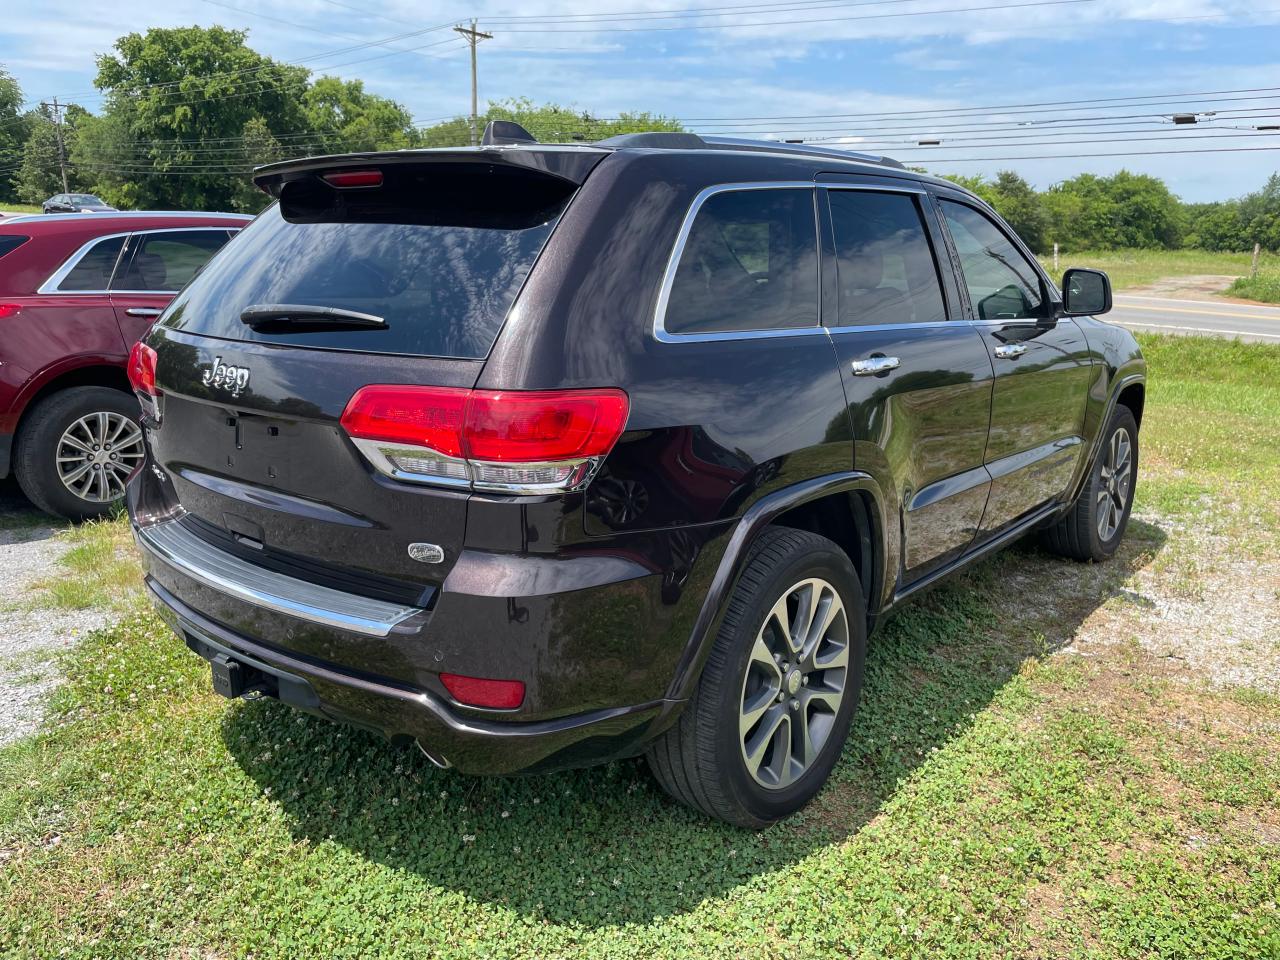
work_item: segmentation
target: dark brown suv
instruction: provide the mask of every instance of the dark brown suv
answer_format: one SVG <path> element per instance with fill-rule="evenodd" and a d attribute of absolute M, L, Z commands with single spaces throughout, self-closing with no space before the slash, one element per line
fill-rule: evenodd
<path fill-rule="evenodd" d="M 134 383 L 143 405 L 149 461 L 129 485 L 130 508 L 154 598 L 188 646 L 211 662 L 215 686 L 229 696 L 254 692 L 419 746 L 435 763 L 482 775 L 555 769 L 644 753 L 661 784 L 681 801 L 738 825 L 760 826 L 794 811 L 818 791 L 839 756 L 859 695 L 867 634 L 887 612 L 925 586 L 1020 536 L 1039 531 L 1051 549 L 1083 561 L 1108 558 L 1120 541 L 1133 497 L 1146 367 L 1130 334 L 1092 318 L 1111 306 L 1105 274 L 1069 270 L 1061 293 L 1004 223 L 974 195 L 881 158 L 775 144 L 664 134 L 627 136 L 593 145 L 546 145 L 490 132 L 483 147 L 292 160 L 258 170 L 257 183 L 278 199 L 178 297 L 134 353 Z"/>

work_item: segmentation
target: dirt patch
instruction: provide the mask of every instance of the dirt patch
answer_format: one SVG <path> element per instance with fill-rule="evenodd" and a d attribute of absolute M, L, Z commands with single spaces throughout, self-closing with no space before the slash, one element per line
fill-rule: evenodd
<path fill-rule="evenodd" d="M 1238 277 L 1229 275 L 1189 275 L 1162 278 L 1152 283 L 1123 290 L 1121 295 L 1135 295 L 1194 300 L 1219 301 L 1223 299 L 1222 294 Z"/>

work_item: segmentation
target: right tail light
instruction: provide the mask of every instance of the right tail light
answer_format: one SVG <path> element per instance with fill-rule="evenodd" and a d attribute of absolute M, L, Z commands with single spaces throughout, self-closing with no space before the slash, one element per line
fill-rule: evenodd
<path fill-rule="evenodd" d="M 587 485 L 624 430 L 629 412 L 629 399 L 623 390 L 611 388 L 540 391 L 496 391 L 408 385 L 369 385 L 356 392 L 341 415 L 342 426 L 369 461 L 384 474 L 404 480 L 499 492 L 535 494 L 578 490 Z"/>

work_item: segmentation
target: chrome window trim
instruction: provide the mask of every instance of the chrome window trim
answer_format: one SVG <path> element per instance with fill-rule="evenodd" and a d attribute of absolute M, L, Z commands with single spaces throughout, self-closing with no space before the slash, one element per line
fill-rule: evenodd
<path fill-rule="evenodd" d="M 112 240 L 121 239 L 122 243 L 112 270 L 112 276 L 119 263 L 119 258 L 125 247 L 125 243 L 133 231 L 124 231 L 95 237 L 87 241 L 60 265 L 51 276 L 37 288 L 36 293 L 42 295 L 83 295 L 106 294 L 108 290 L 59 290 L 59 286 L 86 255 L 91 250 L 99 244 Z"/>
<path fill-rule="evenodd" d="M 199 225 L 195 226 L 132 230 L 104 235 L 88 240 L 70 256 L 35 292 L 41 295 L 100 295 L 113 294 L 158 295 L 175 295 L 179 290 L 125 290 L 121 289 L 81 290 L 59 290 L 59 285 L 91 249 L 101 242 L 121 238 L 125 240 L 117 257 L 116 263 L 112 270 L 112 277 L 120 264 L 120 256 L 128 249 L 130 239 L 136 236 L 183 232 L 216 232 L 234 234 L 241 229 L 228 226 Z"/>
<path fill-rule="evenodd" d="M 781 189 L 802 189 L 814 194 L 817 184 L 813 181 L 748 181 L 744 182 L 716 184 L 702 189 L 694 198 L 683 220 L 675 243 L 668 259 L 654 313 L 653 336 L 657 341 L 667 343 L 706 342 L 820 335 L 827 332 L 821 324 L 821 247 L 819 243 L 817 212 L 815 207 L 815 242 L 817 249 L 815 268 L 818 276 L 817 323 L 812 326 L 763 330 L 723 331 L 690 334 L 670 333 L 665 329 L 665 317 L 677 269 L 695 219 L 704 203 L 711 197 L 721 193 Z"/>

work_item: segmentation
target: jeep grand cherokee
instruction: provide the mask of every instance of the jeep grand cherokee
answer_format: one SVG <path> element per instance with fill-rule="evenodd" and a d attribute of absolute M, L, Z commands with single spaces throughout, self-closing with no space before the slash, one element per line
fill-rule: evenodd
<path fill-rule="evenodd" d="M 795 810 L 816 794 L 838 758 L 858 700 L 868 631 L 905 598 L 1011 541 L 1037 530 L 1051 550 L 1082 561 L 1109 558 L 1124 533 L 1135 485 L 1146 367 L 1130 334 L 1093 318 L 1111 307 L 1109 281 L 1098 271 L 1068 270 L 1060 293 L 1002 219 L 969 192 L 882 158 L 787 145 L 670 134 L 628 135 L 592 145 L 542 145 L 508 126 L 476 148 L 375 153 L 288 161 L 257 170 L 256 182 L 277 200 L 181 293 L 134 352 L 130 371 L 143 409 L 148 460 L 129 484 L 129 507 L 157 604 L 229 697 L 254 692 L 418 746 L 437 764 L 480 775 L 543 771 L 642 754 L 672 796 L 725 821 L 758 828 Z"/>

